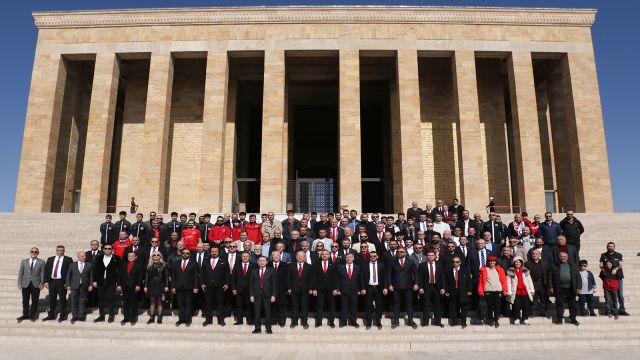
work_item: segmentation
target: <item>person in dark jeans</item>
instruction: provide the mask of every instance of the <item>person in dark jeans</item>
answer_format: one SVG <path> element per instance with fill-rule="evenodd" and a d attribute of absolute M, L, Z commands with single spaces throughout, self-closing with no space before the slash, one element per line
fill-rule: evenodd
<path fill-rule="evenodd" d="M 623 282 L 624 276 L 622 267 L 623 265 L 623 257 L 621 253 L 615 251 L 615 243 L 609 242 L 607 245 L 607 251 L 601 255 L 600 262 L 600 268 L 602 269 L 606 260 L 611 261 L 614 267 L 615 272 L 618 277 L 618 285 L 617 296 L 619 304 L 619 315 L 625 316 L 629 316 L 629 312 L 626 312 L 624 303 Z"/>
<path fill-rule="evenodd" d="M 581 279 L 582 286 L 578 295 L 579 301 L 578 308 L 579 306 L 579 312 L 581 316 L 587 316 L 587 309 L 590 316 L 597 316 L 594 310 L 594 294 L 596 291 L 596 284 L 595 279 L 591 271 L 588 270 L 588 264 L 587 260 L 580 260 L 579 265 L 579 272 Z"/>
<path fill-rule="evenodd" d="M 576 298 L 582 286 L 580 277 L 577 268 L 571 266 L 568 262 L 568 254 L 564 252 L 560 252 L 559 257 L 560 262 L 552 271 L 551 280 L 552 278 L 552 294 L 556 299 L 556 318 L 554 321 L 555 324 L 562 324 L 565 306 L 569 307 L 570 323 L 578 326 L 579 324 L 576 318 L 577 312 L 577 305 Z"/>

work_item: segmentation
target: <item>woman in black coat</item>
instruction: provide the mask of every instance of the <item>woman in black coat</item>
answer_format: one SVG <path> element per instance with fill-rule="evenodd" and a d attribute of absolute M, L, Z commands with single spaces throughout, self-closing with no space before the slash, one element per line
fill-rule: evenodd
<path fill-rule="evenodd" d="M 159 324 L 162 324 L 163 299 L 164 294 L 168 292 L 169 284 L 169 277 L 167 265 L 163 260 L 162 254 L 157 251 L 152 254 L 152 257 L 146 270 L 146 278 L 144 292 L 148 295 L 150 302 L 150 317 L 147 323 L 148 324 L 154 323 L 156 315 L 157 314 Z"/>

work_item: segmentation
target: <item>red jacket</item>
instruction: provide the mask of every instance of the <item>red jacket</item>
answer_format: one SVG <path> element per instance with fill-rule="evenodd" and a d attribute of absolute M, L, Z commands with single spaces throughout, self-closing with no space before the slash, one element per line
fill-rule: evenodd
<path fill-rule="evenodd" d="M 217 226 L 214 226 L 209 230 L 208 239 L 210 242 L 215 241 L 221 241 L 227 238 L 231 237 L 231 228 L 225 225 L 220 226 L 216 225 Z"/>
<path fill-rule="evenodd" d="M 247 233 L 248 239 L 251 241 L 255 244 L 261 244 L 262 242 L 261 225 L 257 223 L 246 223 L 244 227 L 244 229 Z"/>
<path fill-rule="evenodd" d="M 197 250 L 196 249 L 198 241 L 201 237 L 201 235 L 200 230 L 199 230 L 195 228 L 189 228 L 182 230 L 182 241 L 184 242 L 185 248 L 190 250 L 191 251 Z"/>
<path fill-rule="evenodd" d="M 121 240 L 116 240 L 113 244 L 113 253 L 118 256 L 122 259 L 124 254 L 125 249 L 130 246 L 132 246 L 132 242 L 128 239 L 124 242 L 119 241 Z M 126 258 L 125 260 L 122 261 L 126 261 Z"/>
<path fill-rule="evenodd" d="M 478 296 L 484 296 L 485 290 L 485 285 L 488 279 L 487 266 L 485 266 L 480 269 L 478 285 Z M 499 279 L 503 292 L 507 292 L 508 288 L 506 276 L 504 269 L 497 264 L 495 267 L 498 273 Z"/>
<path fill-rule="evenodd" d="M 245 230 L 244 229 L 243 227 L 234 227 L 232 230 L 232 236 L 231 236 L 234 241 L 236 240 L 240 240 L 240 232 Z"/>

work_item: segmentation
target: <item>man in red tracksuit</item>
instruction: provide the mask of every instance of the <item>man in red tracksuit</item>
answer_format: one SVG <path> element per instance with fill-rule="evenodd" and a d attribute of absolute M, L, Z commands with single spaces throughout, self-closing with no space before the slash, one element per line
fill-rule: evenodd
<path fill-rule="evenodd" d="M 195 223 L 193 220 L 189 220 L 188 225 L 187 223 L 187 228 L 182 230 L 182 241 L 184 242 L 185 248 L 191 251 L 195 251 L 198 243 L 201 241 L 201 235 L 200 230 L 195 227 Z"/>
<path fill-rule="evenodd" d="M 231 228 L 224 223 L 224 218 L 218 215 L 216 223 L 210 230 L 208 236 L 208 241 L 211 243 L 215 243 L 219 244 L 223 240 L 227 238 L 231 238 Z"/>

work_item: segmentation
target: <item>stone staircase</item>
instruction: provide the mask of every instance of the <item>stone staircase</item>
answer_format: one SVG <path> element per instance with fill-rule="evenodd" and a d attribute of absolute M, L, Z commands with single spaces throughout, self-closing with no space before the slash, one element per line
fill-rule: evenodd
<path fill-rule="evenodd" d="M 137 325 L 119 326 L 120 314 L 112 324 L 92 322 L 97 312 L 89 314 L 85 323 L 29 322 L 17 323 L 15 319 L 21 312 L 21 296 L 16 284 L 19 261 L 28 256 L 29 247 L 35 245 L 40 248 L 41 258 L 45 259 L 53 254 L 57 244 L 65 244 L 68 255 L 74 257 L 77 250 L 88 250 L 89 240 L 99 238 L 98 226 L 103 221 L 103 214 L 24 214 L 0 213 L 0 295 L 3 300 L 0 304 L 0 343 L 26 343 L 74 344 L 90 342 L 95 346 L 110 344 L 143 345 L 166 347 L 191 347 L 204 344 L 227 349 L 250 346 L 266 350 L 281 349 L 291 345 L 312 350 L 324 349 L 356 351 L 445 350 L 456 349 L 462 341 L 467 350 L 514 348 L 513 339 L 519 339 L 518 348 L 541 348 L 640 346 L 640 258 L 635 255 L 640 249 L 634 231 L 640 223 L 640 214 L 575 214 L 585 226 L 581 256 L 589 261 L 591 269 L 597 277 L 599 257 L 608 241 L 616 242 L 618 251 L 625 256 L 625 305 L 632 316 L 614 320 L 603 316 L 579 318 L 581 325 L 577 328 L 571 325 L 554 325 L 547 319 L 533 318 L 530 326 L 509 326 L 505 319 L 499 329 L 473 325 L 463 330 L 459 327 L 432 328 L 426 327 L 415 330 L 402 326 L 391 331 L 389 320 L 383 319 L 383 330 L 321 327 L 305 330 L 274 327 L 274 335 L 250 335 L 252 327 L 227 325 L 224 329 L 216 325 L 203 328 L 200 317 L 195 317 L 191 328 L 174 327 L 175 317 L 167 315 L 164 324 L 145 325 L 147 315 L 141 315 Z M 598 278 L 598 295 L 602 295 L 601 282 Z M 41 301 L 49 295 L 45 289 L 41 294 Z M 41 302 L 41 312 L 46 309 L 46 300 Z M 563 214 L 556 214 L 555 219 L 561 219 Z"/>

